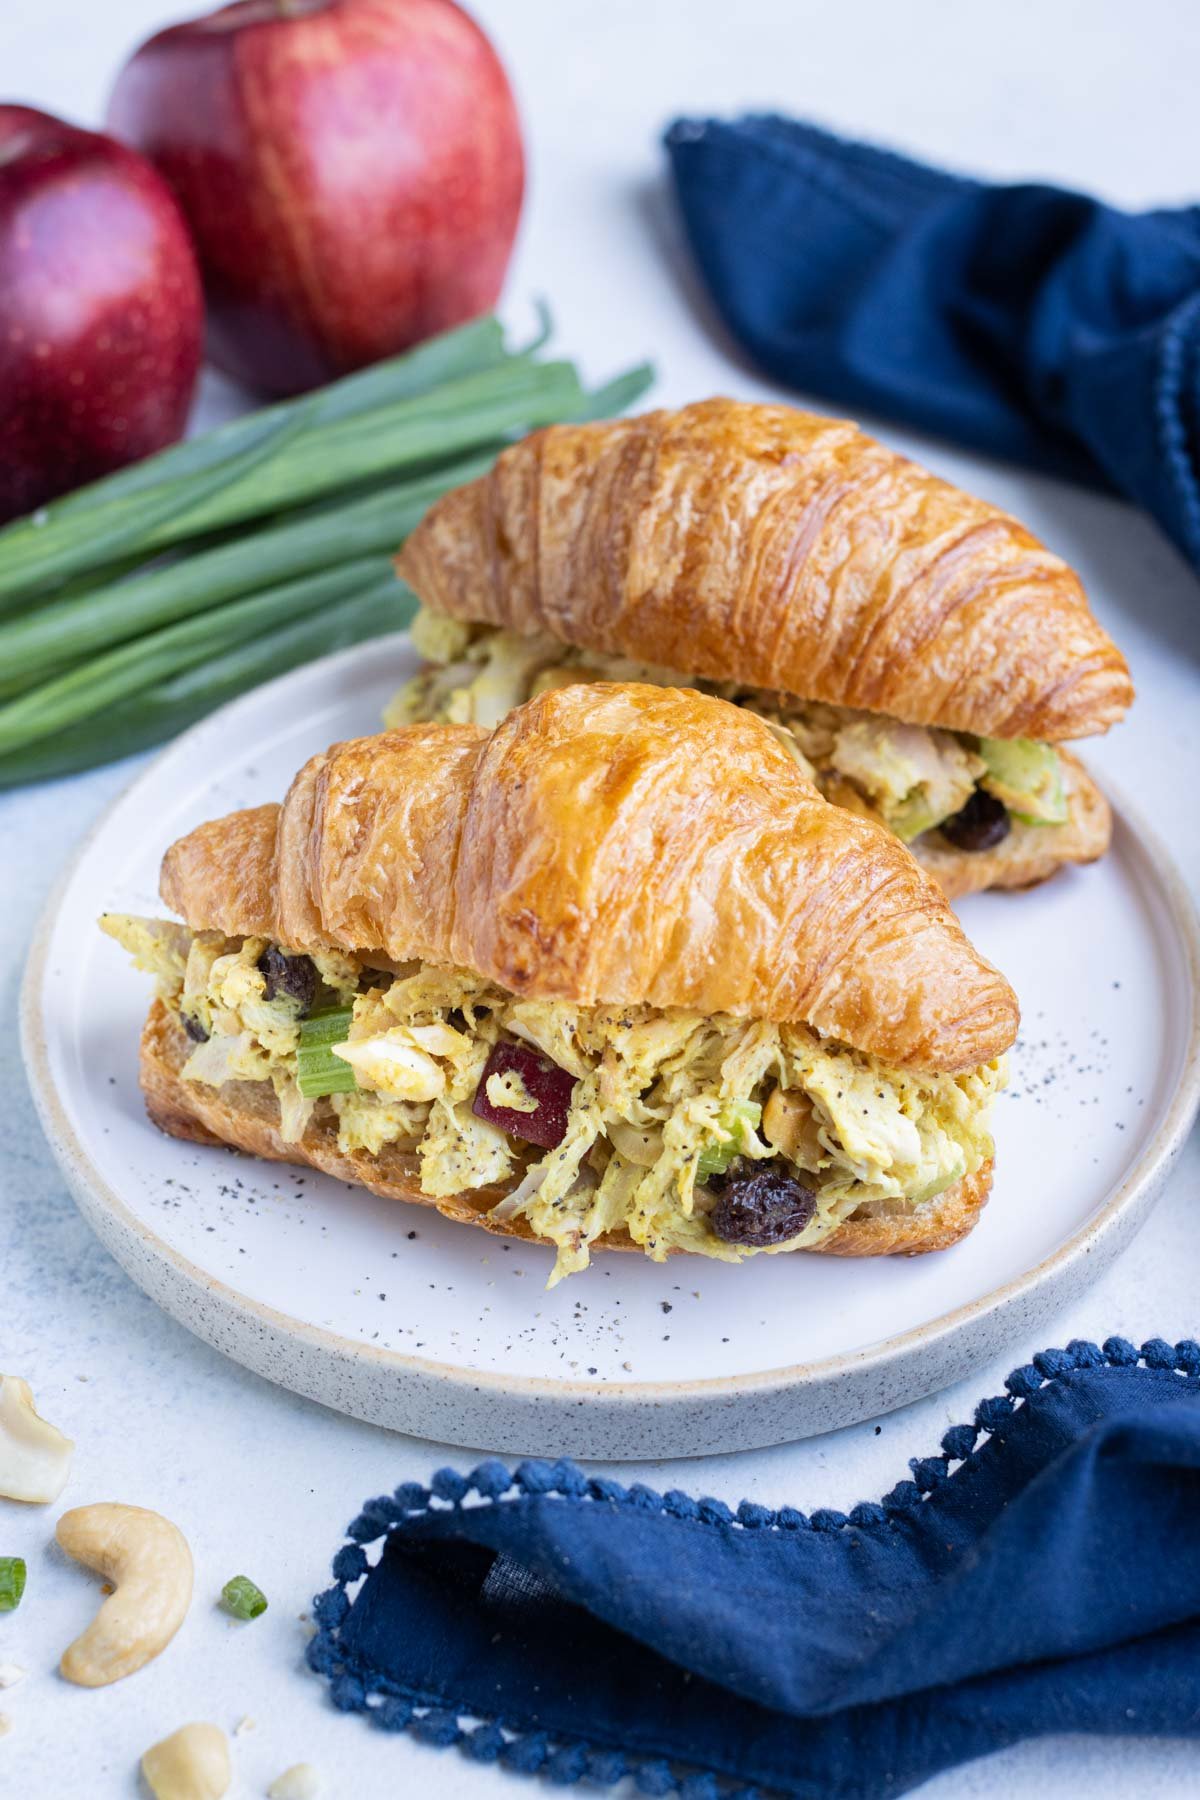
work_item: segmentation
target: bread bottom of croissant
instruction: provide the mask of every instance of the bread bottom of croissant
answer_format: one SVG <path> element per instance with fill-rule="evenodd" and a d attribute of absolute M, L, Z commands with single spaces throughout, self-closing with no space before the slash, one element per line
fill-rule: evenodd
<path fill-rule="evenodd" d="M 1041 883 L 1063 866 L 1093 862 L 1106 852 L 1112 832 L 1109 806 L 1080 761 L 1055 746 L 1068 817 L 1061 823 L 1026 823 L 1010 812 L 1006 836 L 996 846 L 977 851 L 956 847 L 936 826 L 909 837 L 899 818 L 879 812 L 855 771 L 856 759 L 838 753 L 839 733 L 881 739 L 886 756 L 892 738 L 928 772 L 940 803 L 931 813 L 937 819 L 966 803 L 982 766 L 969 736 L 743 687 L 734 681 L 718 683 L 572 648 L 546 635 L 527 637 L 492 627 L 469 626 L 421 608 L 412 624 L 413 643 L 429 659 L 424 669 L 395 696 L 384 716 L 389 726 L 412 722 L 476 723 L 491 728 L 512 708 L 546 688 L 602 680 L 635 680 L 673 687 L 692 685 L 761 716 L 828 799 L 895 829 L 951 900 L 987 888 L 1022 889 Z"/>
<path fill-rule="evenodd" d="M 286 1142 L 282 1136 L 279 1103 L 269 1082 L 232 1080 L 217 1088 L 182 1079 L 182 1069 L 194 1047 L 174 1014 L 159 998 L 151 1006 L 141 1039 L 140 1078 L 149 1117 L 164 1133 L 194 1142 L 229 1147 L 264 1159 L 308 1166 L 384 1197 L 432 1208 L 455 1222 L 476 1225 L 503 1236 L 555 1247 L 539 1237 L 520 1215 L 498 1220 L 492 1212 L 511 1186 L 472 1189 L 436 1200 L 420 1191 L 418 1157 L 394 1145 L 385 1145 L 377 1155 L 339 1149 L 336 1116 L 327 1102 L 319 1104 L 299 1142 Z M 951 1247 L 972 1231 L 991 1189 L 992 1163 L 990 1159 L 922 1206 L 875 1202 L 846 1219 L 837 1230 L 808 1247 L 814 1253 L 847 1256 L 915 1255 Z M 595 1239 L 592 1250 L 642 1250 L 623 1230 Z"/>

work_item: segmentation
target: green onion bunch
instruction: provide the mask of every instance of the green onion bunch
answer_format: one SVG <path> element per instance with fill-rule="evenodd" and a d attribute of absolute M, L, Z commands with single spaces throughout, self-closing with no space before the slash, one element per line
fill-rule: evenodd
<path fill-rule="evenodd" d="M 403 627 L 414 603 L 393 575 L 391 558 L 430 504 L 446 491 L 485 472 L 503 445 L 546 423 L 612 415 L 636 401 L 652 379 L 645 365 L 590 393 L 571 363 L 541 358 L 546 332 L 525 350 L 508 350 L 497 320 L 486 317 L 296 400 L 268 407 L 100 480 L 0 530 L 0 787 L 73 772 L 157 743 L 246 689 L 323 654 Z"/>

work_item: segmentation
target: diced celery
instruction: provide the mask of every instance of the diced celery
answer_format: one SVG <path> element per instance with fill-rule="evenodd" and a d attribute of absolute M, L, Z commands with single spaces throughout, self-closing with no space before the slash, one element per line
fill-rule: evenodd
<path fill-rule="evenodd" d="M 702 1183 L 714 1175 L 724 1173 L 736 1156 L 745 1153 L 747 1134 L 756 1131 L 761 1119 L 761 1106 L 756 1102 L 740 1099 L 729 1102 L 721 1112 L 718 1122 L 719 1128 L 728 1135 L 722 1140 L 705 1146 L 700 1153 L 697 1163 L 696 1180 Z"/>
<path fill-rule="evenodd" d="M 346 1041 L 353 1015 L 352 1007 L 327 1008 L 301 1023 L 297 1062 L 297 1086 L 303 1098 L 314 1099 L 336 1093 L 353 1092 L 357 1087 L 354 1071 L 349 1064 L 334 1055 L 331 1046 Z"/>
<path fill-rule="evenodd" d="M 1045 825 L 1066 823 L 1069 815 L 1060 759 L 1052 745 L 1028 740 L 1008 740 L 980 738 L 979 755 L 988 766 L 980 785 L 1002 802 L 1015 817 L 1023 823 Z"/>

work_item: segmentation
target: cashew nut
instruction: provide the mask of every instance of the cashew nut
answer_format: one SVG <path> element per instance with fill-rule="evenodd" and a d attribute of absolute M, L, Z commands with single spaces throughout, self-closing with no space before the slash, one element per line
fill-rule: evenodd
<path fill-rule="evenodd" d="M 74 1443 L 36 1412 L 29 1384 L 15 1376 L 0 1376 L 0 1496 L 32 1503 L 47 1503 L 59 1498 L 69 1476 Z"/>
<path fill-rule="evenodd" d="M 27 1671 L 23 1666 L 13 1663 L 0 1664 L 0 1689 L 5 1689 L 16 1685 L 25 1678 Z"/>
<path fill-rule="evenodd" d="M 103 1602 L 90 1626 L 65 1650 L 59 1667 L 70 1681 L 89 1687 L 105 1686 L 140 1669 L 163 1650 L 183 1622 L 192 1596 L 193 1564 L 188 1544 L 176 1526 L 151 1510 L 115 1503 L 102 1503 L 70 1510 L 57 1521 L 56 1538 L 66 1552 L 113 1583 L 116 1591 Z"/>
<path fill-rule="evenodd" d="M 142 1773 L 156 1800 L 219 1800 L 227 1791 L 232 1780 L 229 1748 L 225 1734 L 216 1726 L 206 1723 L 193 1723 L 184 1726 L 146 1751 L 141 1760 Z"/>
<path fill-rule="evenodd" d="M 827 1154 L 821 1143 L 811 1101 L 806 1093 L 776 1087 L 770 1095 L 762 1114 L 762 1131 L 772 1148 L 780 1151 L 803 1168 L 817 1171 Z"/>
<path fill-rule="evenodd" d="M 316 1771 L 311 1764 L 302 1763 L 291 1766 L 276 1779 L 267 1790 L 267 1800 L 315 1800 L 320 1789 Z"/>

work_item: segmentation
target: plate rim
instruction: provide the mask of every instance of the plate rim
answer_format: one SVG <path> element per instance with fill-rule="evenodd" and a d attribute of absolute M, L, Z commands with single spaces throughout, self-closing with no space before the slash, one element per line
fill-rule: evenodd
<path fill-rule="evenodd" d="M 96 1206 L 156 1261 L 170 1265 L 175 1275 L 260 1327 L 303 1342 L 307 1348 L 387 1372 L 442 1383 L 476 1399 L 482 1393 L 528 1401 L 557 1401 L 573 1409 L 584 1402 L 608 1410 L 694 1406 L 696 1402 L 821 1388 L 841 1376 L 885 1372 L 997 1316 L 1059 1280 L 1127 1223 L 1139 1223 L 1156 1196 L 1200 1109 L 1200 920 L 1186 881 L 1160 836 L 1109 778 L 1102 782 L 1118 828 L 1129 832 L 1145 860 L 1176 933 L 1189 973 L 1190 1020 L 1178 1084 L 1156 1129 L 1105 1204 L 1050 1254 L 990 1292 L 887 1338 L 824 1358 L 738 1374 L 663 1381 L 564 1379 L 477 1369 L 360 1342 L 272 1307 L 210 1274 L 162 1238 L 130 1208 L 96 1164 L 74 1125 L 53 1079 L 42 999 L 46 961 L 65 895 L 79 866 L 120 807 L 157 776 L 163 764 L 202 740 L 218 726 L 300 679 L 337 674 L 370 651 L 409 640 L 406 630 L 365 641 L 287 672 L 228 702 L 172 739 L 106 804 L 65 861 L 39 914 L 30 944 L 20 996 L 20 1034 L 23 1059 L 40 1124 L 74 1199 L 95 1231 L 87 1206 Z M 210 1344 L 215 1341 L 192 1321 L 174 1312 L 123 1263 L 126 1274 L 163 1309 Z"/>

